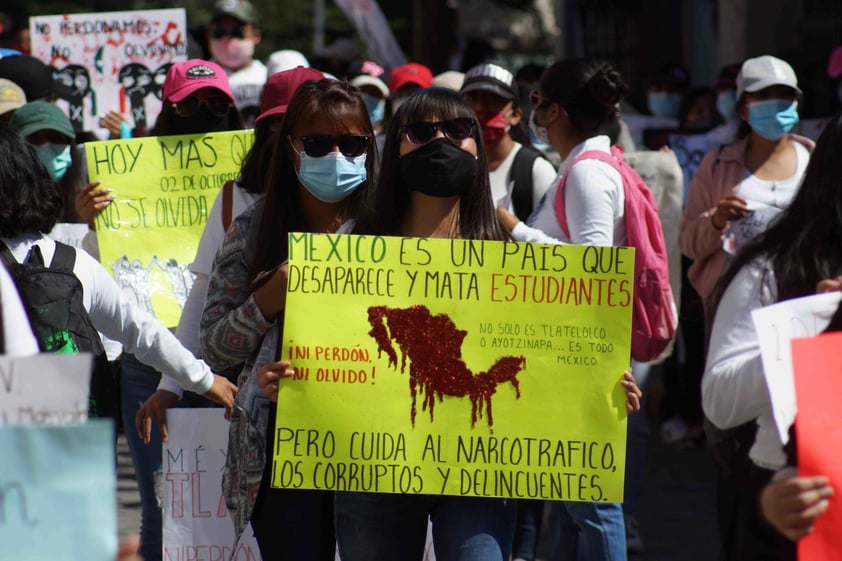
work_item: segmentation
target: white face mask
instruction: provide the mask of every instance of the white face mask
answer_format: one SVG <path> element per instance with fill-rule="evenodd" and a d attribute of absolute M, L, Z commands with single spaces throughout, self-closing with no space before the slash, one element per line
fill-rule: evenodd
<path fill-rule="evenodd" d="M 251 39 L 238 39 L 230 37 L 221 39 L 211 39 L 209 46 L 212 56 L 223 67 L 233 70 L 237 70 L 247 65 L 252 60 L 256 43 Z"/>
<path fill-rule="evenodd" d="M 545 145 L 549 145 L 548 131 L 547 127 L 537 125 L 535 118 L 535 112 L 534 109 L 530 116 L 528 126 L 534 137 L 538 142 Z"/>

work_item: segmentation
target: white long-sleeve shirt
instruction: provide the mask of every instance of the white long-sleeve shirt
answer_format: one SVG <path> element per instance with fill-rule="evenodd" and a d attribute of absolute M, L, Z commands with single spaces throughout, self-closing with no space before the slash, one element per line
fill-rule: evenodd
<path fill-rule="evenodd" d="M 17 357 L 33 355 L 39 353 L 39 346 L 37 340 L 32 331 L 28 317 L 19 297 L 15 284 L 5 266 L 0 265 L 0 300 L 2 304 L 2 325 L 5 350 L 4 355 Z"/>
<path fill-rule="evenodd" d="M 719 429 L 733 428 L 755 419 L 759 429 L 749 455 L 754 463 L 767 469 L 778 470 L 787 463 L 773 416 L 771 401 L 764 375 L 759 344 L 751 316 L 753 310 L 776 303 L 776 282 L 771 269 L 763 262 L 755 261 L 743 267 L 734 278 L 724 293 L 717 309 L 711 335 L 705 372 L 702 381 L 702 402 L 705 415 Z"/>
<path fill-rule="evenodd" d="M 76 248 L 76 258 L 73 271 L 83 286 L 83 303 L 95 328 L 104 335 L 123 344 L 126 350 L 136 355 L 140 361 L 177 380 L 183 387 L 200 394 L 206 393 L 213 385 L 213 374 L 207 365 L 193 356 L 191 352 L 184 348 L 170 331 L 154 317 L 136 306 L 124 295 L 121 289 L 100 263 L 83 250 Z M 55 252 L 55 242 L 44 235 L 22 235 L 14 239 L 3 239 L 18 262 L 23 262 L 33 246 L 38 245 L 45 263 L 50 264 Z"/>

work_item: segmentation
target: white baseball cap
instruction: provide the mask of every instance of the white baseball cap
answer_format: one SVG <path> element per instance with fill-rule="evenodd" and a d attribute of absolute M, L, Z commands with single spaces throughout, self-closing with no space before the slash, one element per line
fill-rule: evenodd
<path fill-rule="evenodd" d="M 797 83 L 797 78 L 793 69 L 787 62 L 773 56 L 766 55 L 745 60 L 736 78 L 737 100 L 746 92 L 753 93 L 771 86 L 781 85 L 793 88 L 798 94 L 802 93 Z"/>

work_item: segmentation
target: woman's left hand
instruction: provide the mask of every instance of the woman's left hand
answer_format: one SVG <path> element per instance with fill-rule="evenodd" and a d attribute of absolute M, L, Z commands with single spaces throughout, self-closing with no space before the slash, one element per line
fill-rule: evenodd
<path fill-rule="evenodd" d="M 816 293 L 820 294 L 823 293 L 842 290 L 842 276 L 831 279 L 827 279 L 820 281 L 817 285 L 816 289 Z"/>
<path fill-rule="evenodd" d="M 521 222 L 515 215 L 511 213 L 506 209 L 502 207 L 496 208 L 498 219 L 502 226 L 510 233 L 511 233 L 517 224 Z"/>
<path fill-rule="evenodd" d="M 631 413 L 639 411 L 641 407 L 640 403 L 643 393 L 641 389 L 637 386 L 636 381 L 632 373 L 631 368 L 622 374 L 621 385 L 622 385 L 626 394 L 626 407 L 628 412 Z"/>
<path fill-rule="evenodd" d="M 269 363 L 261 367 L 256 373 L 258 386 L 267 398 L 273 402 L 277 402 L 279 387 L 279 381 L 281 377 L 290 377 L 295 374 L 288 361 L 278 361 L 273 363 Z"/>

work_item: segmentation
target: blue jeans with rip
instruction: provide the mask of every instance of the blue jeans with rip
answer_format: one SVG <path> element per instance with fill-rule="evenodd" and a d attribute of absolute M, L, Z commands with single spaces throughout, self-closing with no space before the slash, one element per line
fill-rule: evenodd
<path fill-rule="evenodd" d="M 432 522 L 435 553 L 437 561 L 509 561 L 516 514 L 515 500 L 469 497 L 336 492 L 336 530 L 340 556 L 345 561 L 368 561 L 378 559 L 421 561 L 424 552 L 428 515 Z"/>

